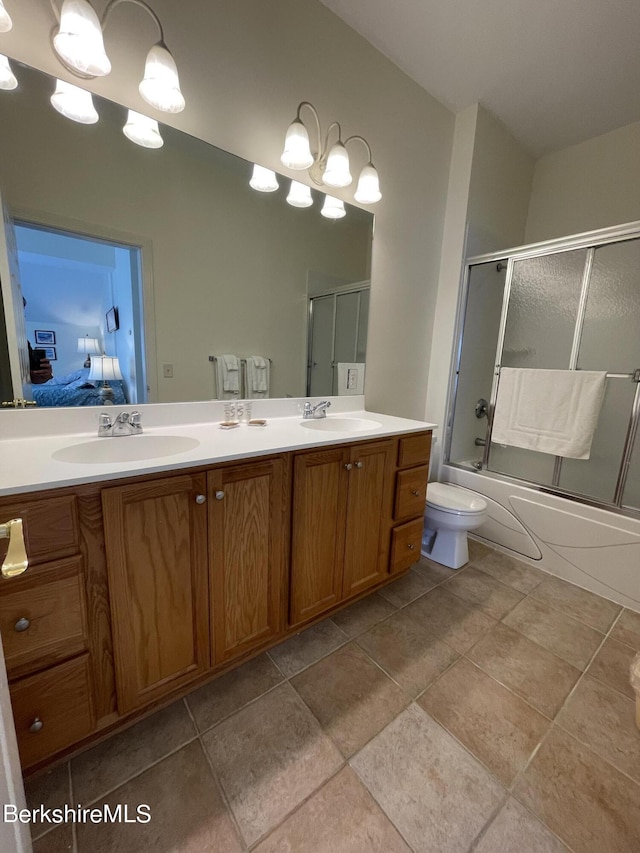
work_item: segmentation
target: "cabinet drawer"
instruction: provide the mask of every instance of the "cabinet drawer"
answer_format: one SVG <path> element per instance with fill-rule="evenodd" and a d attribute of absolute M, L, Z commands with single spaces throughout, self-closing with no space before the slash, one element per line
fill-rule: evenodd
<path fill-rule="evenodd" d="M 432 436 L 431 432 L 404 437 L 399 439 L 398 462 L 398 467 L 408 467 L 428 463 L 430 454 Z"/>
<path fill-rule="evenodd" d="M 399 472 L 396 477 L 396 486 L 394 510 L 394 519 L 399 520 L 423 515 L 425 503 L 428 472 L 428 466 L 426 465 Z"/>
<path fill-rule="evenodd" d="M 420 551 L 422 538 L 423 524 L 422 518 L 398 526 L 392 530 L 392 540 L 390 564 L 390 572 L 393 573 L 401 571 L 409 567 L 420 558 Z"/>
<path fill-rule="evenodd" d="M 8 674 L 13 677 L 20 676 L 76 655 L 86 649 L 86 619 L 82 558 L 75 557 L 31 569 L 23 576 L 4 583 L 0 597 L 0 626 Z"/>
<path fill-rule="evenodd" d="M 22 518 L 26 550 L 30 564 L 46 562 L 75 554 L 79 549 L 79 532 L 76 499 L 74 495 L 46 498 L 38 500 L 21 500 L 13 498 L 0 503 L 0 522 L 18 517 Z M 0 540 L 0 561 L 4 559 L 8 545 L 8 540 Z"/>
<path fill-rule="evenodd" d="M 64 663 L 14 683 L 11 687 L 11 696 L 21 763 L 25 769 L 87 736 L 94 729 L 94 721 L 91 697 L 88 655 Z"/>

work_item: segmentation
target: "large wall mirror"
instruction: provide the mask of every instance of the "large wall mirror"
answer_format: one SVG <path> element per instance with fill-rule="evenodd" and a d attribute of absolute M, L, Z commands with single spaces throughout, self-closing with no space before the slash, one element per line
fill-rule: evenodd
<path fill-rule="evenodd" d="M 285 202 L 291 180 L 281 177 L 276 192 L 257 192 L 249 186 L 253 164 L 171 128 L 160 126 L 164 147 L 154 150 L 134 145 L 122 132 L 128 113 L 124 107 L 94 96 L 99 122 L 83 125 L 58 114 L 49 102 L 56 80 L 33 69 L 15 64 L 18 89 L 0 92 L 0 190 L 5 211 L 3 296 L 0 330 L 0 400 L 11 400 L 19 390 L 11 380 L 10 353 L 28 361 L 27 340 L 32 358 L 47 357 L 53 378 L 28 372 L 20 396 L 38 401 L 38 405 L 99 405 L 91 396 L 88 362 L 80 341 L 118 359 L 126 403 L 195 401 L 220 397 L 213 357 L 231 353 L 242 359 L 256 355 L 270 361 L 269 397 L 338 393 L 338 364 L 362 364 L 362 375 L 352 374 L 351 391 L 360 390 L 365 358 L 373 215 L 348 204 L 344 218 L 330 221 L 320 214 L 324 194 L 312 190 L 314 205 L 303 210 Z"/>

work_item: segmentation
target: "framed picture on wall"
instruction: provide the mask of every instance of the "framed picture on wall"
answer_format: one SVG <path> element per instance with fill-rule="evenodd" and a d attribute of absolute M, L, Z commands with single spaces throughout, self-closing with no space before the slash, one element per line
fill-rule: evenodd
<path fill-rule="evenodd" d="M 119 326 L 118 310 L 114 305 L 106 314 L 106 324 L 108 332 L 114 332 L 118 330 Z"/>
<path fill-rule="evenodd" d="M 44 357 L 50 361 L 54 361 L 57 360 L 56 348 L 54 345 L 49 347 L 43 347 L 43 352 L 44 350 L 45 355 Z"/>
<path fill-rule="evenodd" d="M 36 345 L 40 345 L 49 346 L 56 344 L 56 336 L 54 331 L 44 330 L 35 330 L 35 341 Z"/>

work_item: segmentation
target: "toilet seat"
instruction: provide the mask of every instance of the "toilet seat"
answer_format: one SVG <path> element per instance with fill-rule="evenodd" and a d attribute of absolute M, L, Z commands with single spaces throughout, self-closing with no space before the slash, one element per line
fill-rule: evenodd
<path fill-rule="evenodd" d="M 442 483 L 433 482 L 428 485 L 427 492 L 426 505 L 442 512 L 458 516 L 468 516 L 472 517 L 484 513 L 488 507 L 486 501 L 480 497 L 464 489 Z"/>

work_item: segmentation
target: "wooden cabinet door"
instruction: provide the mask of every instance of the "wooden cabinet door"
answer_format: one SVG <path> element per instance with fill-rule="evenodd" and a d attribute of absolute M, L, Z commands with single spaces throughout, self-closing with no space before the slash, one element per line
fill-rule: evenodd
<path fill-rule="evenodd" d="M 352 447 L 350 458 L 351 468 L 349 472 L 348 502 L 342 596 L 346 598 L 356 594 L 382 580 L 387 575 L 390 531 L 393 507 L 395 441 L 390 440 Z"/>
<path fill-rule="evenodd" d="M 285 510 L 284 458 L 219 469 L 208 473 L 209 545 L 211 640 L 215 664 L 227 661 L 260 644 L 281 631 L 283 626 L 284 576 L 287 518 Z"/>
<path fill-rule="evenodd" d="M 106 489 L 102 492 L 106 551 L 112 615 L 118 705 L 121 713 L 145 704 L 185 684 L 209 668 L 208 582 L 207 571 L 207 506 L 195 500 L 199 494 L 205 495 L 205 475 L 177 475 L 177 476 Z"/>
<path fill-rule="evenodd" d="M 341 598 L 348 477 L 350 473 L 345 467 L 349 461 L 349 448 L 339 447 L 297 455 L 294 461 L 292 548 L 291 565 L 290 623 L 294 625 L 307 620 L 336 604 Z"/>

